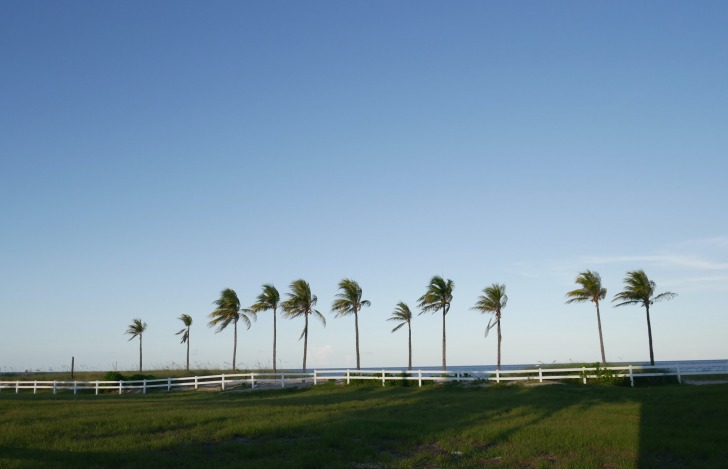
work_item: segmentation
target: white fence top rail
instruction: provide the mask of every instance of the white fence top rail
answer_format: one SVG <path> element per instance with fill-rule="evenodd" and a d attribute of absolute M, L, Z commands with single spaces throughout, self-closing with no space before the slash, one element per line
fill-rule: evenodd
<path fill-rule="evenodd" d="M 623 366 L 554 368 L 538 367 L 516 370 L 474 370 L 452 369 L 448 371 L 440 370 L 374 369 L 355 370 L 349 369 L 315 370 L 309 373 L 298 371 L 273 373 L 269 372 L 257 372 L 166 378 L 157 378 L 146 380 L 114 381 L 108 380 L 77 381 L 61 380 L 26 380 L 0 381 L 0 391 L 9 389 L 16 391 L 32 389 L 34 393 L 40 389 L 71 390 L 75 393 L 79 390 L 111 391 L 119 393 L 159 388 L 166 388 L 170 391 L 176 388 L 219 386 L 223 391 L 227 387 L 249 385 L 254 388 L 259 384 L 277 384 L 283 387 L 292 382 L 311 382 L 315 384 L 334 380 L 344 382 L 373 380 L 382 382 L 382 386 L 388 381 L 418 381 L 421 387 L 423 381 L 436 382 L 473 381 L 485 379 L 496 382 L 505 381 L 536 381 L 580 379 L 584 382 L 601 377 L 598 373 L 611 372 L 615 377 L 628 378 L 633 386 L 636 378 L 675 376 L 680 383 L 683 376 L 697 376 L 728 375 L 728 368 L 709 371 L 681 371 L 680 366 L 668 367 L 664 366 L 622 365 Z"/>

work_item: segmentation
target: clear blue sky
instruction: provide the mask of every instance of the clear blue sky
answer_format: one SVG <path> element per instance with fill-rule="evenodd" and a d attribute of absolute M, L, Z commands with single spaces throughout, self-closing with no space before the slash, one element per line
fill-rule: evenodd
<path fill-rule="evenodd" d="M 373 305 L 360 315 L 362 366 L 406 366 L 406 333 L 386 321 L 399 300 L 414 306 L 433 275 L 443 275 L 456 283 L 448 324 L 448 365 L 495 364 L 496 336 L 482 337 L 488 317 L 470 310 L 484 286 L 505 282 L 510 300 L 503 317 L 503 363 L 599 360 L 596 316 L 592 304 L 564 305 L 564 295 L 582 269 L 600 271 L 610 299 L 628 270 L 644 269 L 661 290 L 680 293 L 676 300 L 655 305 L 652 316 L 656 360 L 727 358 L 725 293 L 728 289 L 728 185 L 728 3 L 717 1 L 575 2 L 304 2 L 10 1 L 0 3 L 0 371 L 67 368 L 73 355 L 78 369 L 134 369 L 138 359 L 137 341 L 129 342 L 123 332 L 135 316 L 146 321 L 145 367 L 181 366 L 185 352 L 176 335 L 182 312 L 193 316 L 191 361 L 197 366 L 230 366 L 233 330 L 216 333 L 205 325 L 222 288 L 234 288 L 245 305 L 252 304 L 263 283 L 274 283 L 284 296 L 292 280 L 307 279 L 329 324 L 310 326 L 309 361 L 311 368 L 354 365 L 354 318 L 335 318 L 329 308 L 343 277 L 356 279 Z M 636 307 L 613 308 L 605 301 L 602 314 L 608 361 L 643 361 L 649 359 L 644 309 Z M 250 368 L 271 366 L 272 317 L 266 312 L 239 338 L 238 365 Z M 415 366 L 440 364 L 441 316 L 417 315 L 413 324 Z M 300 368 L 302 320 L 279 320 L 280 367 Z"/>

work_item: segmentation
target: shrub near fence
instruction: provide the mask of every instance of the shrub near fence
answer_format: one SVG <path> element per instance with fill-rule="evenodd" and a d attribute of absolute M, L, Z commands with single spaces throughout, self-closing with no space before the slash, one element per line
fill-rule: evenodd
<path fill-rule="evenodd" d="M 308 384 L 318 384 L 331 381 L 349 384 L 353 382 L 367 382 L 384 386 L 388 384 L 422 385 L 427 383 L 470 382 L 536 382 L 541 383 L 551 381 L 612 384 L 627 382 L 634 387 L 636 379 L 649 382 L 673 380 L 681 384 L 685 376 L 727 375 L 728 368 L 709 372 L 684 372 L 678 366 L 671 368 L 647 366 L 623 366 L 605 367 L 595 364 L 589 367 L 547 368 L 540 367 L 520 370 L 481 371 L 401 370 L 315 370 L 310 373 L 297 372 L 224 374 L 175 378 L 80 381 L 34 381 L 28 380 L 0 381 L 0 392 L 9 391 L 17 393 L 21 391 L 50 391 L 54 394 L 63 390 L 72 390 L 75 395 L 80 392 L 109 393 L 145 393 L 155 391 L 165 391 L 211 389 L 225 390 L 243 387 L 255 388 L 264 385 L 283 388 L 293 385 Z"/>

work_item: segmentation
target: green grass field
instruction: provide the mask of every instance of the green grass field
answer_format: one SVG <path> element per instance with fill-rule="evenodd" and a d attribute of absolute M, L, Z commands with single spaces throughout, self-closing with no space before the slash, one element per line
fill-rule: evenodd
<path fill-rule="evenodd" d="M 452 385 L 414 387 L 327 384 L 309 388 L 264 391 L 188 392 L 118 395 L 28 394 L 0 393 L 0 467 L 223 467 L 414 467 L 418 468 L 495 466 L 500 467 L 728 467 L 728 387 L 723 385 L 639 387 L 635 388 L 592 385 L 510 386 L 471 387 Z"/>

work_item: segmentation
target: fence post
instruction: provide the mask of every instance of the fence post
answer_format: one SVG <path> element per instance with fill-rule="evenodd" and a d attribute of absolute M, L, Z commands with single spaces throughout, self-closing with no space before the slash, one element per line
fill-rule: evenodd
<path fill-rule="evenodd" d="M 56 382 L 54 379 L 53 384 L 53 393 L 55 396 L 56 392 Z"/>
<path fill-rule="evenodd" d="M 498 368 L 496 371 L 496 383 L 500 383 L 500 371 Z"/>
<path fill-rule="evenodd" d="M 122 390 L 123 386 L 122 380 L 119 380 L 119 392 L 120 396 L 122 394 Z"/>
<path fill-rule="evenodd" d="M 347 369 L 346 380 L 346 384 L 349 385 L 350 383 L 350 371 L 351 370 Z"/>
<path fill-rule="evenodd" d="M 382 386 L 385 386 L 385 372 L 386 371 L 382 370 Z"/>
<path fill-rule="evenodd" d="M 168 392 L 171 391 L 171 377 L 168 377 L 167 384 L 167 390 Z"/>
<path fill-rule="evenodd" d="M 460 373 L 458 370 L 456 373 L 456 381 L 459 382 L 460 382 Z"/>
<path fill-rule="evenodd" d="M 225 376 L 223 373 L 221 376 L 221 382 L 222 380 L 221 386 L 221 388 L 224 392 L 226 390 L 225 381 Z"/>
<path fill-rule="evenodd" d="M 19 381 L 16 381 L 16 394 L 20 393 L 19 392 Z"/>
<path fill-rule="evenodd" d="M 195 390 L 198 390 L 198 378 L 196 375 L 194 378 L 194 386 Z"/>
<path fill-rule="evenodd" d="M 97 380 L 95 384 L 95 395 L 98 395 L 99 391 L 99 381 Z"/>
<path fill-rule="evenodd" d="M 587 380 L 586 369 L 585 367 L 582 367 L 583 380 L 583 384 L 587 384 Z"/>
<path fill-rule="evenodd" d="M 680 369 L 679 363 L 676 368 L 678 383 L 681 384 L 682 384 L 682 381 Z"/>
<path fill-rule="evenodd" d="M 254 373 L 251 373 L 251 389 L 254 389 L 255 387 Z"/>
<path fill-rule="evenodd" d="M 145 378 L 143 381 L 143 394 L 146 394 L 147 388 L 147 381 Z"/>
<path fill-rule="evenodd" d="M 418 370 L 418 382 L 420 388 L 422 385 L 422 369 Z"/>
<path fill-rule="evenodd" d="M 33 394 L 36 394 L 37 392 L 37 381 L 34 381 L 33 392 Z"/>
<path fill-rule="evenodd" d="M 634 378 L 632 365 L 630 363 L 629 368 L 629 375 L 631 386 L 632 387 L 634 387 Z"/>
<path fill-rule="evenodd" d="M 284 388 L 285 386 L 285 373 L 281 373 L 281 388 Z"/>
<path fill-rule="evenodd" d="M 313 370 L 313 384 L 316 385 L 317 385 L 317 374 L 316 370 Z"/>
<path fill-rule="evenodd" d="M 540 366 L 539 368 L 539 383 L 542 383 L 543 381 L 542 370 Z"/>
<path fill-rule="evenodd" d="M 74 383 L 73 390 L 75 396 L 77 393 L 77 381 L 74 381 Z"/>

